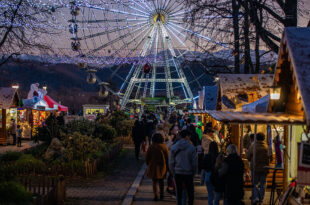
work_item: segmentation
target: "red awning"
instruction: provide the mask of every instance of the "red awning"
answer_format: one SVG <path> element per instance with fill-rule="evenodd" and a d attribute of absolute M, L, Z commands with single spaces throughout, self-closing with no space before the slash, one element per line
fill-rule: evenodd
<path fill-rule="evenodd" d="M 46 96 L 45 94 L 44 99 L 47 103 L 50 108 L 54 108 L 54 105 L 57 105 L 58 106 L 58 110 L 61 111 L 68 112 L 68 107 L 62 105 L 57 102 L 47 95 Z"/>

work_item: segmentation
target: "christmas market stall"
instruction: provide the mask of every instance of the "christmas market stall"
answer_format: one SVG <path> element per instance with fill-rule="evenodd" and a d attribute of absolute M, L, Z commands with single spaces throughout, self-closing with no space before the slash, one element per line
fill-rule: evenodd
<path fill-rule="evenodd" d="M 28 99 L 24 99 L 22 108 L 18 108 L 18 115 L 19 123 L 23 129 L 22 138 L 31 138 L 35 133 L 36 127 L 44 125 L 45 121 L 51 113 L 58 115 L 62 112 L 68 113 L 68 107 L 64 106 L 57 102 L 47 95 L 47 91 L 43 88 L 39 88 L 39 84 L 37 83 L 31 85 L 31 88 L 28 94 Z"/>
<path fill-rule="evenodd" d="M 206 110 L 214 110 L 216 109 L 217 95 L 218 91 L 217 93 L 218 86 L 216 85 L 214 86 L 204 86 L 202 91 L 199 92 L 198 104 L 198 108 L 196 109 L 189 110 L 189 114 L 193 114 L 196 122 L 202 122 L 202 128 L 204 131 L 204 125 L 209 122 L 211 121 L 211 119 L 209 115 L 207 114 Z"/>
<path fill-rule="evenodd" d="M 310 142 L 310 136 L 309 132 L 310 120 L 310 43 L 310 27 L 302 28 L 289 27 L 285 29 L 281 43 L 275 74 L 275 80 L 274 87 L 272 91 L 278 100 L 272 100 L 269 104 L 268 111 L 274 113 L 282 112 L 297 115 L 303 117 L 305 121 L 305 126 L 290 126 L 286 129 L 289 134 L 284 140 L 288 146 L 286 148 L 289 157 L 285 157 L 285 167 L 286 183 L 289 183 L 289 177 L 297 177 L 297 184 L 302 185 L 310 185 L 310 150 L 309 152 Z M 308 149 L 302 149 L 307 147 Z"/>
<path fill-rule="evenodd" d="M 99 105 L 85 104 L 87 105 L 83 105 L 83 115 L 84 119 L 93 120 L 95 120 L 98 114 L 102 115 L 108 112 L 109 108 L 109 105 Z"/>
<path fill-rule="evenodd" d="M 245 184 L 248 188 L 252 187 L 251 182 L 249 166 L 249 163 L 246 158 L 246 153 L 249 147 L 245 142 L 244 137 L 249 134 L 263 133 L 266 137 L 265 141 L 268 145 L 270 155 L 273 155 L 273 160 L 270 165 L 270 170 L 267 176 L 267 183 L 268 187 L 272 187 L 273 183 L 279 189 L 286 187 L 288 179 L 286 174 L 288 169 L 288 162 L 284 160 L 292 154 L 286 149 L 281 149 L 283 162 L 282 166 L 276 171 L 274 183 L 273 180 L 274 169 L 276 162 L 274 143 L 276 138 L 278 135 L 283 143 L 283 147 L 290 147 L 289 143 L 286 139 L 293 139 L 293 135 L 297 128 L 305 124 L 305 119 L 301 116 L 283 113 L 250 113 L 242 112 L 220 111 L 208 111 L 208 113 L 219 127 L 222 127 L 224 150 L 226 145 L 231 143 L 237 146 L 245 163 L 246 171 Z"/>
<path fill-rule="evenodd" d="M 222 101 L 221 105 L 224 106 L 224 111 L 207 111 L 215 122 L 224 125 L 224 133 L 225 139 L 232 143 L 237 145 L 243 157 L 247 149 L 244 139 L 247 134 L 252 133 L 256 134 L 260 132 L 265 134 L 270 154 L 275 155 L 275 139 L 279 140 L 281 145 L 277 157 L 273 157 L 273 162 L 268 168 L 270 172 L 267 178 L 268 185 L 272 187 L 271 201 L 274 202 L 274 196 L 275 189 L 282 191 L 290 190 L 293 184 L 290 179 L 296 179 L 298 186 L 303 188 L 296 188 L 297 195 L 300 194 L 300 199 L 303 203 L 307 196 L 302 196 L 303 190 L 307 189 L 307 185 L 310 185 L 310 135 L 309 131 L 310 121 L 310 39 L 310 28 L 285 28 L 280 48 L 273 81 L 269 89 L 268 96 L 252 102 L 248 99 L 248 104 L 244 104 L 240 107 L 236 106 L 227 107 L 227 105 L 236 105 L 232 99 L 230 104 L 226 104 Z M 241 109 L 247 112 L 236 112 L 226 111 L 230 108 Z M 275 164 L 279 165 L 279 161 L 281 161 L 280 166 L 275 167 Z M 254 142 L 257 140 L 254 136 Z M 293 200 L 294 197 L 289 197 Z"/>
<path fill-rule="evenodd" d="M 11 124 L 11 120 L 14 119 L 16 123 L 17 119 L 17 109 L 19 101 L 19 97 L 16 91 L 16 89 L 5 87 L 0 87 L 0 144 L 4 145 L 11 144 L 12 138 L 10 135 L 9 131 Z"/>

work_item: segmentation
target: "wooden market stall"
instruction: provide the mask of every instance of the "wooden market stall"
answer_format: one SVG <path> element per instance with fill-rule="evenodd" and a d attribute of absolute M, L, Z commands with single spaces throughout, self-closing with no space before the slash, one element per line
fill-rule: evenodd
<path fill-rule="evenodd" d="M 280 135 L 284 146 L 283 153 L 283 160 L 284 164 L 282 176 L 278 172 L 277 177 L 277 185 L 281 185 L 281 180 L 284 191 L 287 188 L 290 178 L 296 178 L 303 185 L 310 184 L 310 177 L 302 179 L 298 179 L 299 167 L 298 155 L 299 151 L 297 145 L 301 142 L 310 142 L 310 135 L 309 131 L 310 123 L 310 28 L 285 28 L 282 39 L 274 76 L 272 81 L 264 85 L 265 92 L 261 97 L 266 94 L 278 96 L 278 98 L 271 98 L 268 100 L 255 101 L 261 98 L 256 98 L 255 93 L 247 94 L 248 103 L 240 102 L 247 97 L 241 93 L 237 94 L 231 94 L 237 87 L 231 86 L 223 88 L 219 83 L 218 108 L 222 111 L 208 111 L 208 114 L 212 117 L 214 121 L 222 123 L 226 125 L 226 132 L 225 137 L 230 136 L 232 143 L 238 145 L 240 152 L 243 152 L 242 146 L 243 130 L 244 125 L 250 124 L 256 128 L 257 132 L 262 132 L 266 134 L 270 149 L 273 150 L 272 139 L 275 135 Z M 257 106 L 267 104 L 267 112 L 258 113 Z M 241 110 L 242 106 L 248 112 L 230 112 Z M 228 77 L 224 78 L 220 82 L 231 81 Z M 245 85 L 241 88 L 247 91 L 248 87 Z M 267 179 L 270 186 L 270 174 Z M 307 175 L 310 175 L 310 170 Z"/>
<path fill-rule="evenodd" d="M 10 127 L 11 119 L 17 119 L 17 109 L 19 101 L 19 97 L 16 91 L 16 89 L 5 87 L 1 87 L 0 90 L 0 144 L 5 145 L 6 145 L 10 142 L 8 142 L 10 136 L 8 134 L 8 130 Z"/>
<path fill-rule="evenodd" d="M 253 127 L 253 130 L 256 130 L 256 133 L 261 132 L 265 134 L 266 138 L 266 143 L 268 144 L 271 151 L 273 150 L 272 143 L 271 143 L 275 136 L 279 134 L 285 139 L 292 138 L 292 133 L 288 133 L 288 126 L 297 126 L 304 125 L 306 120 L 301 116 L 282 113 L 252 113 L 238 112 L 216 111 L 208 111 L 208 113 L 216 123 L 222 123 L 223 127 L 225 127 L 224 132 L 225 139 L 231 143 L 236 145 L 239 149 L 240 155 L 244 157 L 245 154 L 243 150 L 243 137 L 245 133 L 243 133 L 243 129 L 245 125 L 249 125 Z M 276 183 L 278 187 L 282 187 L 286 185 L 287 178 L 285 177 L 286 171 L 277 173 Z M 270 188 L 272 179 L 272 170 L 267 177 L 267 183 Z M 284 140 L 284 145 L 289 147 L 287 140 Z M 250 188 L 251 183 L 249 179 L 246 183 Z M 271 166 L 274 166 L 275 161 L 271 162 Z M 284 155 L 287 157 L 288 152 Z M 248 160 L 244 159 L 245 163 Z M 268 133 L 269 128 L 271 132 Z"/>
<path fill-rule="evenodd" d="M 276 66 L 275 77 L 275 86 L 281 88 L 280 95 L 280 99 L 276 101 L 271 101 L 268 108 L 268 112 L 284 112 L 284 113 L 297 115 L 303 118 L 306 124 L 309 128 L 310 124 L 310 27 L 303 28 L 287 27 L 284 31 L 279 52 L 278 59 Z M 285 159 L 285 174 L 287 179 L 286 183 L 288 183 L 288 178 L 292 176 L 294 177 L 298 177 L 298 154 L 299 150 L 296 144 L 302 141 L 310 141 L 309 134 L 309 129 L 307 131 L 306 126 L 295 127 L 289 127 L 287 131 L 293 133 L 292 138 L 286 138 L 285 141 L 289 145 L 287 149 L 291 159 L 287 157 Z M 310 185 L 310 177 L 298 181 Z M 302 140 L 302 135 L 309 136 Z M 307 174 L 310 175 L 310 170 Z"/>

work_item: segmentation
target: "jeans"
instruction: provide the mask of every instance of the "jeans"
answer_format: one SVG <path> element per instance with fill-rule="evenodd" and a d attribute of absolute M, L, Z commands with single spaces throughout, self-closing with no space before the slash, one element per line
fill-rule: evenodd
<path fill-rule="evenodd" d="M 17 146 L 20 147 L 21 147 L 21 137 L 17 137 Z"/>
<path fill-rule="evenodd" d="M 211 182 L 210 178 L 211 176 L 211 172 L 207 172 L 205 178 L 206 185 L 208 193 L 208 205 L 213 205 L 214 203 L 214 187 Z"/>
<path fill-rule="evenodd" d="M 178 205 L 182 205 L 183 191 L 183 183 L 185 186 L 185 188 L 187 192 L 188 201 L 188 205 L 193 205 L 194 201 L 194 188 L 193 175 L 186 175 L 176 174 L 175 177 L 176 190 L 177 202 Z"/>
<path fill-rule="evenodd" d="M 218 192 L 214 192 L 214 200 L 213 204 L 215 205 L 219 205 L 220 200 L 222 195 L 222 193 Z"/>
<path fill-rule="evenodd" d="M 136 159 L 139 159 L 140 151 L 141 142 L 134 142 L 135 148 L 135 155 Z"/>
<path fill-rule="evenodd" d="M 262 173 L 255 173 L 254 176 L 253 199 L 256 200 L 258 199 L 259 201 L 263 201 L 265 192 L 266 180 L 266 175 L 268 174 Z M 260 185 L 260 190 L 258 190 L 257 186 L 258 182 Z"/>
<path fill-rule="evenodd" d="M 158 198 L 158 184 L 159 186 L 160 197 L 162 198 L 164 194 L 164 179 L 152 179 L 153 185 L 153 191 L 155 198 Z"/>
<path fill-rule="evenodd" d="M 13 140 L 13 145 L 16 145 L 16 134 L 12 134 Z"/>

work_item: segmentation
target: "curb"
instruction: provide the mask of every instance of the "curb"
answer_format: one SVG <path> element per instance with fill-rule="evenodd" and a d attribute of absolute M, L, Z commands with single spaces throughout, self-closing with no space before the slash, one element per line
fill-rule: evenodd
<path fill-rule="evenodd" d="M 144 163 L 141 168 L 138 174 L 130 188 L 127 193 L 125 197 L 122 202 L 122 205 L 131 205 L 133 203 L 134 197 L 137 192 L 140 185 L 144 177 L 145 172 L 147 167 L 146 164 L 147 163 Z"/>

